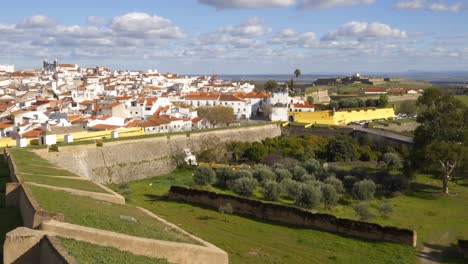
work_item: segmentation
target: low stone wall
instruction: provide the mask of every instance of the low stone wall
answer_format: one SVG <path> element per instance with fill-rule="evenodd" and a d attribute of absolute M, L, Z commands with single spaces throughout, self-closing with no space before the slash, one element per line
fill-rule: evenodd
<path fill-rule="evenodd" d="M 468 240 L 458 240 L 458 248 L 460 252 L 463 256 L 463 257 L 468 259 Z"/>
<path fill-rule="evenodd" d="M 75 259 L 68 255 L 59 242 L 55 237 L 48 236 L 45 232 L 29 229 L 24 227 L 20 227 L 6 234 L 4 246 L 4 258 L 3 260 L 5 264 L 31 263 L 46 264 L 54 263 L 65 264 L 76 264 L 77 262 Z"/>
<path fill-rule="evenodd" d="M 54 221 L 44 221 L 41 226 L 42 230 L 50 234 L 105 246 L 112 247 L 131 252 L 138 255 L 142 255 L 155 258 L 165 258 L 169 263 L 192 264 L 228 264 L 228 257 L 227 253 L 213 246 L 203 246 L 191 244 L 157 240 L 131 236 L 123 234 L 102 230 Z"/>
<path fill-rule="evenodd" d="M 231 195 L 223 194 L 177 186 L 172 186 L 169 192 L 170 199 L 205 205 L 216 209 L 230 203 L 236 213 L 270 221 L 291 225 L 323 230 L 354 237 L 373 240 L 400 243 L 415 247 L 417 240 L 416 232 L 412 230 L 384 226 L 376 224 L 346 219 L 342 219 L 332 215 L 327 214 L 313 213 L 299 208 L 263 202 Z"/>

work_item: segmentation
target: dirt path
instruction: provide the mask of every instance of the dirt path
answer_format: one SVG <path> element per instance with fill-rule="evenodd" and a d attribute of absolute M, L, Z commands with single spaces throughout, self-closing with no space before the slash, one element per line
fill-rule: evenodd
<path fill-rule="evenodd" d="M 430 242 L 423 242 L 424 247 L 423 247 L 421 251 L 418 252 L 418 260 L 419 264 L 432 264 L 441 263 L 442 259 L 441 259 L 443 251 L 447 248 L 445 246 L 437 245 L 437 241 L 444 241 L 448 238 L 449 234 L 450 233 L 446 232 L 436 241 L 431 240 Z"/>

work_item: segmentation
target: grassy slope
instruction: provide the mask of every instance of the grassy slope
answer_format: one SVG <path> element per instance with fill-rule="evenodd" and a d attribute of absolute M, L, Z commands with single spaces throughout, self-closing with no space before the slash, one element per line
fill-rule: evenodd
<path fill-rule="evenodd" d="M 164 264 L 169 263 L 165 260 L 151 258 L 143 256 L 135 255 L 129 252 L 120 250 L 113 248 L 101 246 L 85 242 L 79 241 L 72 239 L 58 237 L 62 245 L 72 257 L 74 257 L 78 262 L 82 264 L 89 263 L 102 263 L 125 264 L 129 263 L 134 264 L 141 263 L 141 264 L 145 263 Z"/>
<path fill-rule="evenodd" d="M 59 187 L 72 188 L 85 191 L 104 193 L 110 193 L 98 185 L 91 181 L 77 179 L 73 179 L 79 176 L 57 166 L 42 158 L 36 154 L 30 151 L 21 149 L 13 149 L 12 154 L 18 169 L 19 173 L 25 182 L 32 182 Z M 46 177 L 49 176 L 69 176 L 69 178 L 62 178 Z"/>
<path fill-rule="evenodd" d="M 234 215 L 223 215 L 213 210 L 167 200 L 165 195 L 171 185 L 189 185 L 191 181 L 191 171 L 180 170 L 170 175 L 147 179 L 129 184 L 131 191 L 127 196 L 129 203 L 144 207 L 204 239 L 227 251 L 232 263 L 416 263 L 416 251 L 409 247 L 391 243 L 374 243 L 353 239 L 315 230 L 289 227 L 259 221 Z M 119 190 L 118 186 L 113 185 L 112 189 Z"/>
<path fill-rule="evenodd" d="M 133 206 L 114 204 L 95 200 L 88 197 L 77 196 L 61 191 L 55 191 L 44 188 L 28 185 L 41 207 L 47 211 L 54 212 L 62 212 L 65 216 L 65 221 L 69 223 L 122 233 L 130 235 L 169 241 L 182 242 L 197 244 L 198 242 L 175 230 L 147 215 Z M 136 221 L 129 220 L 128 217 L 133 217 Z"/>
<path fill-rule="evenodd" d="M 455 97 L 461 101 L 466 105 L 468 106 L 468 96 L 466 95 L 456 95 Z"/>
<path fill-rule="evenodd" d="M 0 264 L 3 259 L 3 245 L 5 234 L 14 229 L 22 225 L 22 221 L 20 211 L 16 208 L 4 208 L 4 201 L 5 197 L 4 193 L 5 187 L 6 182 L 9 182 L 8 169 L 4 161 L 2 155 L 0 158 L 0 247 L 1 245 L 0 254 Z"/>
<path fill-rule="evenodd" d="M 53 186 L 60 187 L 69 188 L 86 191 L 93 192 L 106 193 L 110 193 L 91 181 L 70 178 L 71 179 L 65 178 L 56 178 L 52 177 L 42 176 L 23 174 L 21 176 L 25 182 L 31 182 Z"/>
<path fill-rule="evenodd" d="M 36 154 L 28 150 L 22 149 L 12 149 L 11 154 L 13 157 L 18 168 L 17 168 L 19 173 L 29 173 L 35 175 L 65 176 L 75 177 L 79 177 L 79 176 L 67 170 L 63 169 L 52 163 L 42 158 Z"/>

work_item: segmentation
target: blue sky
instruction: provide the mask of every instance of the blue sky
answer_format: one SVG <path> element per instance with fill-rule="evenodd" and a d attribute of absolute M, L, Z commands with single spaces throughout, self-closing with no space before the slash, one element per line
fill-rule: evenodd
<path fill-rule="evenodd" d="M 296 68 L 301 68 L 303 73 L 362 72 L 399 72 L 409 70 L 439 71 L 468 70 L 468 0 L 277 0 L 170 0 L 94 1 L 84 0 L 72 2 L 50 0 L 46 1 L 24 0 L 3 2 L 0 15 L 0 63 L 14 63 L 19 68 L 39 68 L 42 58 L 55 59 L 65 63 L 77 63 L 83 66 L 103 65 L 115 69 L 157 69 L 163 72 L 175 72 L 189 74 L 279 74 L 290 73 Z"/>

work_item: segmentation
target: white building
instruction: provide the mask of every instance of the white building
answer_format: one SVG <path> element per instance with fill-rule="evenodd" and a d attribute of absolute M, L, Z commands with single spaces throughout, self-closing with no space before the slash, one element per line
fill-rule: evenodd
<path fill-rule="evenodd" d="M 15 72 L 15 65 L 5 64 L 1 64 L 0 67 L 0 72 L 3 71 L 7 73 L 11 73 Z"/>

